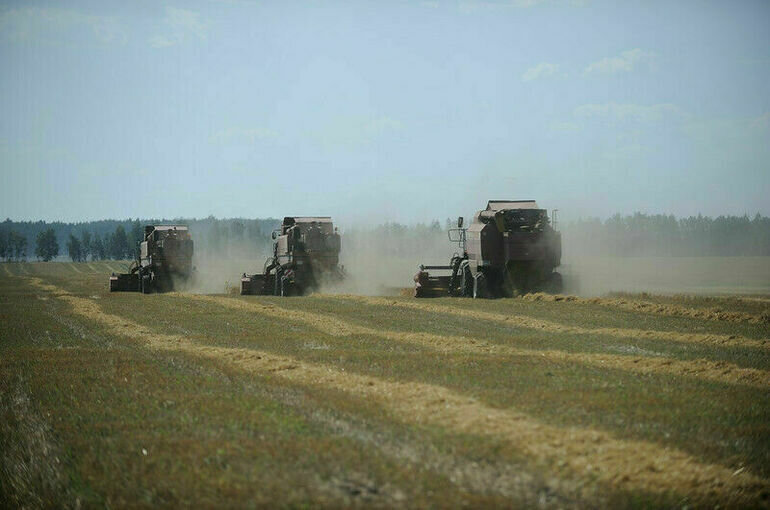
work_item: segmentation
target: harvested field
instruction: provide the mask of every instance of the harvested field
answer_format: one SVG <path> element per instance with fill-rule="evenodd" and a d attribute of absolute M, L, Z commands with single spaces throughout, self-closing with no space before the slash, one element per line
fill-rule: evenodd
<path fill-rule="evenodd" d="M 624 297 L 608 298 L 581 298 L 574 296 L 552 295 L 542 293 L 526 294 L 522 299 L 533 301 L 545 301 L 569 303 L 587 303 L 618 308 L 631 311 L 670 316 L 678 316 L 719 321 L 746 322 L 757 324 L 770 324 L 770 305 L 757 313 L 748 313 L 740 311 L 724 310 L 720 307 L 700 308 L 690 308 L 673 303 L 644 301 L 636 299 L 629 299 Z M 757 301 L 762 303 L 761 298 L 735 298 L 736 302 L 742 304 L 746 302 Z"/>
<path fill-rule="evenodd" d="M 0 413 L 0 448 L 14 454 L 4 458 L 0 475 L 0 505 L 50 506 L 54 502 L 95 506 L 125 505 L 462 507 L 498 506 L 767 506 L 770 501 L 770 332 L 765 322 L 717 321 L 695 315 L 667 315 L 591 302 L 511 299 L 491 302 L 442 299 L 421 302 L 407 297 L 316 296 L 287 299 L 254 296 L 109 294 L 106 264 L 38 263 L 0 271 Z"/>
<path fill-rule="evenodd" d="M 339 299 L 348 299 L 376 306 L 393 306 L 447 314 L 458 314 L 468 318 L 482 321 L 506 323 L 529 329 L 541 330 L 553 333 L 589 334 L 619 337 L 643 337 L 665 341 L 703 343 L 709 343 L 727 345 L 733 344 L 747 347 L 770 348 L 770 338 L 751 339 L 730 334 L 726 335 L 680 333 L 676 332 L 622 328 L 587 328 L 538 319 L 520 315 L 492 313 L 478 310 L 460 309 L 442 304 L 413 300 L 402 300 L 398 301 L 386 298 L 340 295 Z"/>
<path fill-rule="evenodd" d="M 639 357 L 604 354 L 572 353 L 560 351 L 526 349 L 486 342 L 478 339 L 455 336 L 446 336 L 424 333 L 401 332 L 375 329 L 351 324 L 332 316 L 295 310 L 278 306 L 212 296 L 191 296 L 176 294 L 184 299 L 197 299 L 216 303 L 227 307 L 253 311 L 275 317 L 281 317 L 290 321 L 300 321 L 328 334 L 338 336 L 368 335 L 398 342 L 410 342 L 445 352 L 457 352 L 495 355 L 536 356 L 554 361 L 564 361 L 617 369 L 640 373 L 668 373 L 676 375 L 700 377 L 717 381 L 754 386 L 764 389 L 770 388 L 770 372 L 740 367 L 724 362 L 715 362 L 703 359 L 683 361 L 662 357 Z"/>

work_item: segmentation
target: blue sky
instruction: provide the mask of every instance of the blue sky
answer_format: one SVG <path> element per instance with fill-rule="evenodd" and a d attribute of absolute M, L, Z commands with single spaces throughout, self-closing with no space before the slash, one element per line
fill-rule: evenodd
<path fill-rule="evenodd" d="M 490 198 L 535 198 L 545 207 L 561 209 L 563 218 L 635 212 L 720 215 L 770 212 L 770 2 L 626 2 L 523 0 L 519 1 L 353 2 L 3 2 L 0 11 L 0 217 L 76 221 L 109 217 L 278 216 L 289 214 L 331 214 L 345 223 L 392 221 L 410 222 L 472 214 Z"/>

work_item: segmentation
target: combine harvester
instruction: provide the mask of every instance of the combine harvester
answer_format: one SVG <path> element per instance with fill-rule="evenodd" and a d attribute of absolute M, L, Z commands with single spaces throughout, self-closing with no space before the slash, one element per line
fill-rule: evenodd
<path fill-rule="evenodd" d="M 322 283 L 339 283 L 345 278 L 344 266 L 339 265 L 339 256 L 341 248 L 340 236 L 334 227 L 330 217 L 285 217 L 280 229 L 273 231 L 272 236 L 274 240 L 273 257 L 267 259 L 261 274 L 248 275 L 244 273 L 241 282 L 241 294 L 275 295 L 279 296 L 300 295 L 319 288 Z"/>
<path fill-rule="evenodd" d="M 535 201 L 525 200 L 490 200 L 485 210 L 477 212 L 469 228 L 463 228 L 463 217 L 458 218 L 457 228 L 450 229 L 448 233 L 450 240 L 462 248 L 462 255 L 455 253 L 448 266 L 433 266 L 421 265 L 419 271 L 415 276 L 415 297 L 463 296 L 468 297 L 508 297 L 529 292 L 542 291 L 557 293 L 562 292 L 562 279 L 560 274 L 554 271 L 561 261 L 561 233 L 555 230 L 548 217 L 547 210 L 539 208 Z M 431 274 L 427 271 L 439 271 L 450 274 L 439 275 Z"/>
<path fill-rule="evenodd" d="M 113 273 L 110 278 L 110 292 L 123 291 L 149 293 L 153 291 L 169 291 L 174 290 L 176 284 L 187 282 L 191 279 L 194 269 L 192 265 L 193 243 L 187 225 L 147 225 L 144 229 L 144 238 L 139 244 L 139 258 L 131 264 L 129 273 L 117 274 Z"/>

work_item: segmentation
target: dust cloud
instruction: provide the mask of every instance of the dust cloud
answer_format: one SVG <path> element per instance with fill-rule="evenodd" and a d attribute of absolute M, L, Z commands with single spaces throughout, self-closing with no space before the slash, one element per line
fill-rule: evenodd
<path fill-rule="evenodd" d="M 414 287 L 413 278 L 420 264 L 433 265 L 447 265 L 453 253 L 463 250 L 450 242 L 446 230 L 435 223 L 431 226 L 419 225 L 408 227 L 396 224 L 386 224 L 371 228 L 361 227 L 347 230 L 343 236 L 340 258 L 348 276 L 343 284 L 322 289 L 329 292 L 339 292 L 369 295 L 385 295 L 398 294 L 401 289 Z"/>
<path fill-rule="evenodd" d="M 268 256 L 272 256 L 272 242 L 268 233 L 263 233 L 259 238 L 240 237 L 212 235 L 211 229 L 206 230 L 191 228 L 191 232 L 195 245 L 193 263 L 195 269 L 193 277 L 190 281 L 181 286 L 180 290 L 195 293 L 208 294 L 231 293 L 235 289 L 239 289 L 242 273 L 250 274 L 262 272 L 263 265 Z"/>
<path fill-rule="evenodd" d="M 435 223 L 428 225 L 420 224 L 408 226 L 392 223 L 375 226 L 361 226 L 338 229 L 342 237 L 340 260 L 347 276 L 343 283 L 322 282 L 321 292 L 336 293 L 353 293 L 369 295 L 397 294 L 401 289 L 413 287 L 413 278 L 420 264 L 448 264 L 453 253 L 461 249 L 449 242 L 446 229 Z M 266 259 L 272 256 L 272 241 L 266 232 L 261 239 L 231 239 L 211 241 L 212 236 L 204 231 L 196 231 L 191 228 L 195 247 L 193 262 L 196 269 L 192 281 L 180 286 L 179 290 L 201 294 L 230 293 L 239 287 L 242 274 L 262 273 Z"/>
<path fill-rule="evenodd" d="M 623 256 L 613 253 L 584 236 L 582 231 L 563 224 L 561 228 L 563 239 L 562 265 L 557 270 L 564 276 L 564 293 L 587 297 L 602 296 L 612 292 L 643 292 L 663 294 L 725 294 L 770 295 L 770 264 L 767 257 L 731 256 L 633 256 L 634 250 L 630 248 Z M 403 225 L 395 223 L 373 225 L 339 226 L 342 237 L 340 260 L 348 277 L 341 283 L 323 283 L 320 292 L 371 295 L 395 295 L 413 287 L 413 278 L 420 264 L 446 265 L 453 254 L 463 250 L 448 239 L 446 226 L 436 221 L 429 224 Z M 210 294 L 236 292 L 242 273 L 261 273 L 266 259 L 272 255 L 272 242 L 268 225 L 258 235 L 226 237 L 205 229 L 191 229 L 195 245 L 194 264 L 196 268 L 194 279 L 181 289 L 189 292 Z"/>
<path fill-rule="evenodd" d="M 609 240 L 607 235 L 594 235 L 582 224 L 562 225 L 562 266 L 557 270 L 564 275 L 565 293 L 588 297 L 602 296 L 614 292 L 670 294 L 723 295 L 770 295 L 770 258 L 765 256 L 749 256 L 737 254 L 713 254 L 714 249 L 703 245 L 703 235 L 694 239 L 668 238 L 654 234 L 642 236 L 637 232 L 614 232 Z"/>
<path fill-rule="evenodd" d="M 626 257 L 571 255 L 566 253 L 559 271 L 564 275 L 565 293 L 588 297 L 605 295 L 614 292 L 669 294 L 735 295 L 770 295 L 770 262 L 767 257 Z M 569 249 L 567 244 L 565 252 Z"/>

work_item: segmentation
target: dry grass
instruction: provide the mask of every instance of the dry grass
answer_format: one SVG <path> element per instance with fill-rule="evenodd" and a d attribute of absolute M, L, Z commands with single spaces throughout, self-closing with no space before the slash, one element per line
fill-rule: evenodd
<path fill-rule="evenodd" d="M 603 432 L 578 428 L 564 429 L 548 426 L 516 411 L 495 409 L 441 387 L 412 383 L 398 383 L 342 372 L 330 367 L 313 365 L 290 358 L 250 349 L 217 347 L 197 344 L 181 336 L 156 334 L 144 326 L 101 311 L 94 301 L 69 295 L 62 291 L 36 282 L 40 286 L 56 294 L 71 305 L 77 314 L 106 325 L 116 334 L 143 342 L 152 349 L 178 351 L 192 355 L 224 361 L 245 371 L 274 374 L 297 383 L 321 386 L 375 400 L 403 420 L 421 425 L 432 424 L 451 429 L 460 433 L 479 433 L 505 439 L 528 456 L 555 469 L 566 469 L 565 477 L 592 476 L 607 484 L 623 489 L 667 494 L 674 491 L 698 501 L 733 503 L 738 501 L 757 500 L 770 489 L 770 484 L 744 470 L 737 472 L 715 465 L 704 464 L 682 452 L 662 448 L 649 443 L 618 440 Z"/>
<path fill-rule="evenodd" d="M 755 314 L 737 311 L 727 311 L 717 307 L 707 308 L 692 308 L 670 303 L 656 303 L 647 301 L 635 300 L 620 297 L 616 298 L 609 297 L 605 298 L 596 297 L 592 298 L 582 298 L 574 296 L 554 295 L 542 293 L 526 294 L 522 299 L 532 301 L 542 301 L 572 303 L 584 303 L 597 304 L 603 306 L 613 307 L 635 312 L 640 312 L 668 316 L 688 317 L 700 319 L 735 322 L 745 322 L 755 324 L 770 324 L 770 314 L 767 310 Z"/>
<path fill-rule="evenodd" d="M 545 358 L 551 361 L 583 364 L 628 371 L 641 374 L 659 373 L 702 378 L 732 384 L 743 384 L 770 391 L 770 371 L 740 367 L 724 361 L 696 360 L 677 360 L 661 356 L 651 357 L 617 355 L 602 353 L 573 353 L 555 350 L 541 350 L 527 349 L 493 343 L 473 338 L 377 329 L 352 324 L 337 317 L 255 302 L 219 297 L 175 294 L 179 297 L 216 303 L 226 307 L 256 312 L 277 318 L 299 321 L 333 336 L 369 335 L 393 341 L 422 345 L 442 352 L 479 353 L 493 355 L 524 356 Z"/>
<path fill-rule="evenodd" d="M 12 459 L 0 473 L 5 506 L 47 506 L 46 500 L 85 506 L 311 506 L 318 507 L 685 506 L 767 506 L 770 495 L 770 410 L 768 348 L 762 324 L 665 315 L 586 302 L 507 300 L 484 302 L 461 300 L 417 301 L 402 297 L 319 296 L 293 299 L 224 296 L 111 294 L 106 291 L 106 264 L 12 264 L 0 275 L 0 409 L 8 418 L 0 429 L 0 440 L 11 446 Z M 725 309 L 741 312 L 741 305 L 729 302 Z"/>
<path fill-rule="evenodd" d="M 626 328 L 588 328 L 563 324 L 530 317 L 511 314 L 507 315 L 447 306 L 421 301 L 401 300 L 373 297 L 342 295 L 338 298 L 352 300 L 377 306 L 392 306 L 461 316 L 482 321 L 488 321 L 509 324 L 524 328 L 545 331 L 553 333 L 603 335 L 613 337 L 633 337 L 660 340 L 666 342 L 681 342 L 711 344 L 727 346 L 733 345 L 766 349 L 770 349 L 770 339 L 757 340 L 736 335 L 701 334 Z"/>

